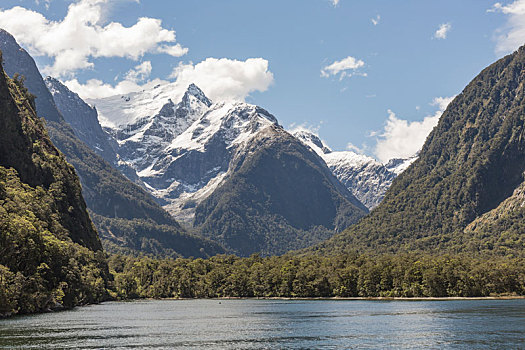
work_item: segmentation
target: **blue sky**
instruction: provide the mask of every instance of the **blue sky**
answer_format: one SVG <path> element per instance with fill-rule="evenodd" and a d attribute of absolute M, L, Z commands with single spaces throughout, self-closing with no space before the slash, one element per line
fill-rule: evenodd
<path fill-rule="evenodd" d="M 480 70 L 525 42 L 525 0 L 501 2 L 478 0 L 444 1 L 369 1 L 341 0 L 336 4 L 328 0 L 303 0 L 275 1 L 219 0 L 171 1 L 149 0 L 136 1 L 116 0 L 43 1 L 1 0 L 0 25 L 14 34 L 18 41 L 34 55 L 41 70 L 77 84 L 67 84 L 82 95 L 90 95 L 82 86 L 90 79 L 97 79 L 108 88 L 131 77 L 136 86 L 155 80 L 174 80 L 173 70 L 181 64 L 194 72 L 186 76 L 190 79 L 200 73 L 196 66 L 209 58 L 236 60 L 239 64 L 225 66 L 226 61 L 218 68 L 238 74 L 239 80 L 234 83 L 246 85 L 235 90 L 235 96 L 266 108 L 287 128 L 302 126 L 313 129 L 334 149 L 343 150 L 349 147 L 383 160 L 397 156 L 407 156 L 418 148 L 436 121 L 447 99 L 459 93 Z M 45 32 L 52 29 L 50 23 L 63 21 L 72 4 L 84 3 L 100 11 L 95 23 L 87 24 L 104 28 L 112 22 L 131 28 L 142 17 L 161 20 L 157 33 L 165 39 L 139 47 L 112 47 L 113 41 L 107 40 L 93 44 L 94 50 L 77 57 L 75 50 L 81 50 L 82 38 L 68 45 L 57 45 L 43 35 L 31 36 L 31 30 Z M 80 63 L 71 67 L 53 65 L 59 54 L 62 61 L 74 56 Z M 43 24 L 38 20 L 32 25 L 37 12 L 50 22 Z M 132 35 L 153 36 L 152 32 L 146 31 Z M 76 30 L 74 25 L 64 26 L 62 30 Z M 213 96 L 222 96 L 215 85 Z M 15 5 L 20 7 L 16 17 L 12 9 Z M 122 40 L 140 41 L 124 35 Z M 197 77 L 205 86 L 209 83 L 202 77 Z M 244 62 L 250 58 L 261 58 L 257 61 Z M 27 18 L 28 25 L 19 24 Z M 168 55 L 166 47 L 174 48 Z M 142 63 L 144 70 L 135 68 Z M 169 33 L 176 34 L 173 41 Z"/>

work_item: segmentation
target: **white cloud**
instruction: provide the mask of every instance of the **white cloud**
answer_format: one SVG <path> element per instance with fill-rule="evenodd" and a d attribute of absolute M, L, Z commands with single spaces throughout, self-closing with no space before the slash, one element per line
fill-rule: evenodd
<path fill-rule="evenodd" d="M 52 75 L 65 77 L 80 69 L 90 68 L 94 66 L 92 59 L 100 57 L 125 57 L 136 61 L 146 53 L 166 53 L 176 57 L 184 55 L 188 50 L 176 43 L 175 31 L 162 28 L 161 20 L 152 18 L 142 17 L 133 25 L 125 28 L 121 23 L 113 22 L 102 25 L 104 7 L 108 4 L 110 0 L 79 0 L 69 5 L 66 16 L 60 21 L 49 20 L 40 13 L 17 6 L 7 10 L 0 10 L 0 20 L 1 26 L 15 36 L 20 43 L 26 46 L 32 55 L 54 57 L 54 62 L 52 66 L 44 67 L 43 71 Z"/>
<path fill-rule="evenodd" d="M 439 39 L 446 39 L 449 31 L 451 30 L 452 26 L 450 23 L 443 23 L 445 24 L 441 24 L 434 34 L 434 38 Z"/>
<path fill-rule="evenodd" d="M 51 1 L 52 0 L 44 0 L 44 5 L 46 9 L 50 9 L 49 8 Z M 38 5 L 40 5 L 40 0 L 35 0 L 35 4 Z"/>
<path fill-rule="evenodd" d="M 305 122 L 306 123 L 299 124 L 293 123 L 289 125 L 288 131 L 292 134 L 300 132 L 304 132 L 312 134 L 318 137 L 319 137 L 319 131 L 323 123 L 322 121 L 317 125 L 312 125 Z"/>
<path fill-rule="evenodd" d="M 244 100 L 251 92 L 258 91 L 266 91 L 274 80 L 273 73 L 268 70 L 268 61 L 262 58 L 251 58 L 244 61 L 235 60 L 224 58 L 219 59 L 215 58 L 206 58 L 205 60 L 194 65 L 193 63 L 186 64 L 180 63 L 173 71 L 170 78 L 175 78 L 177 82 L 185 86 L 194 83 L 202 89 L 208 97 L 214 100 Z"/>
<path fill-rule="evenodd" d="M 437 124 L 443 112 L 454 97 L 438 97 L 433 100 L 432 105 L 439 107 L 434 115 L 430 115 L 426 117 L 421 121 L 415 121 L 411 122 L 397 117 L 394 112 L 388 110 L 389 116 L 383 131 L 379 135 L 374 152 L 378 159 L 384 163 L 393 158 L 407 158 L 416 154 L 422 147 L 428 135 Z"/>
<path fill-rule="evenodd" d="M 487 11 L 492 12 L 500 12 L 508 16 L 507 22 L 505 27 L 500 29 L 501 34 L 496 37 L 497 42 L 496 47 L 496 54 L 502 54 L 509 53 L 515 50 L 525 43 L 525 0 L 517 0 L 507 5 L 503 5 L 500 3 L 496 3 L 492 8 Z"/>
<path fill-rule="evenodd" d="M 131 70 L 126 73 L 125 80 L 128 80 L 134 82 L 141 82 L 146 80 L 151 74 L 152 70 L 152 66 L 151 61 L 144 61 L 144 62 L 136 66 L 135 67 L 135 68 Z"/>
<path fill-rule="evenodd" d="M 355 58 L 351 56 L 349 56 L 341 60 L 336 61 L 329 65 L 324 67 L 321 71 L 321 77 L 327 77 L 339 75 L 340 80 L 345 77 L 354 75 L 357 70 L 365 65 L 364 61 Z M 366 76 L 366 73 L 362 73 L 361 75 Z"/>
<path fill-rule="evenodd" d="M 147 88 L 151 88 L 158 84 L 163 84 L 169 82 L 159 79 L 150 80 L 146 81 L 149 77 L 152 71 L 152 65 L 150 61 L 145 61 L 126 72 L 124 80 L 123 80 L 114 85 L 108 84 L 98 79 L 90 79 L 84 84 L 80 83 L 77 79 L 72 79 L 65 82 L 64 83 L 69 89 L 77 93 L 84 99 L 93 98 L 100 98 L 117 95 L 121 95 L 142 90 Z"/>
<path fill-rule="evenodd" d="M 72 79 L 65 82 L 64 83 L 69 89 L 75 92 L 84 99 L 94 99 L 117 95 L 124 95 L 133 92 L 140 91 L 144 89 L 153 88 L 155 85 L 168 83 L 169 82 L 159 79 L 151 80 L 142 85 L 132 80 L 123 80 L 115 85 L 108 84 L 98 79 L 90 79 L 84 84 L 80 83 L 77 79 Z"/>
<path fill-rule="evenodd" d="M 334 7 L 337 6 L 340 0 L 331 0 L 332 3 Z"/>
<path fill-rule="evenodd" d="M 372 24 L 375 26 L 377 26 L 379 23 L 381 19 L 381 16 L 378 14 L 376 17 L 372 18 L 371 19 Z"/>
<path fill-rule="evenodd" d="M 273 74 L 268 69 L 268 61 L 261 58 L 253 58 L 242 61 L 227 59 L 208 58 L 197 64 L 179 64 L 173 71 L 170 77 L 175 79 L 173 87 L 174 91 L 184 91 L 190 83 L 194 83 L 201 88 L 208 97 L 215 101 L 234 100 L 243 100 L 253 91 L 266 91 L 273 82 Z M 158 84 L 165 84 L 170 82 L 164 80 L 156 79 L 143 83 L 149 76 L 152 70 L 151 62 L 146 61 L 126 73 L 124 80 L 114 85 L 109 84 L 97 79 L 92 79 L 83 84 L 76 79 L 66 81 L 65 85 L 85 99 L 93 99 L 126 94 L 150 88 Z"/>
<path fill-rule="evenodd" d="M 355 153 L 363 155 L 366 154 L 367 150 L 367 146 L 363 144 L 362 147 L 357 146 L 350 142 L 349 142 L 346 147 L 346 149 Z"/>

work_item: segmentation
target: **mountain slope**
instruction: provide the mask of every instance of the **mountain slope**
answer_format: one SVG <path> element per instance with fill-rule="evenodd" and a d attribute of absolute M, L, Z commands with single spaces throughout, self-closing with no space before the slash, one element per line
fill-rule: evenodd
<path fill-rule="evenodd" d="M 3 53 L 3 65 L 5 71 L 11 78 L 15 73 L 28 78 L 34 75 L 34 70 L 36 67 L 32 58 L 24 49 L 20 47 L 12 35 L 6 31 L 0 28 L 0 49 Z M 35 101 L 39 117 L 43 117 L 47 120 L 58 122 L 64 120 L 58 111 L 52 97 L 42 79 L 27 79 L 24 83 L 25 87 L 34 95 L 39 97 Z"/>
<path fill-rule="evenodd" d="M 521 219 L 520 186 L 525 168 L 525 48 L 521 47 L 517 52 L 501 59 L 484 70 L 452 101 L 427 139 L 417 160 L 394 181 L 381 204 L 357 225 L 318 247 L 328 252 L 335 249 L 352 250 L 396 251 L 417 250 L 453 251 L 464 250 L 487 253 L 507 253 L 523 255 L 524 250 Z M 515 229 L 508 228 L 515 225 Z"/>
<path fill-rule="evenodd" d="M 264 126 L 277 123 L 275 118 L 262 108 L 244 103 L 224 102 L 212 103 L 197 86 L 192 84 L 186 89 L 178 103 L 174 103 L 170 96 L 179 96 L 178 88 L 171 84 L 157 86 L 150 91 L 90 101 L 99 107 L 101 119 L 109 126 L 105 128 L 117 141 L 119 145 L 118 153 L 121 159 L 132 166 L 151 193 L 162 202 L 164 206 L 173 216 L 189 225 L 193 222 L 195 207 L 221 183 L 226 173 L 233 154 L 237 148 L 242 147 L 242 141 L 256 133 Z M 155 112 L 154 105 L 159 108 Z"/>
<path fill-rule="evenodd" d="M 59 81 L 51 77 L 46 77 L 45 82 L 46 86 L 52 95 L 57 108 L 66 121 L 71 127 L 78 138 L 87 145 L 97 154 L 118 170 L 134 183 L 143 185 L 136 173 L 128 164 L 120 160 L 115 150 L 118 148 L 116 141 L 103 130 L 98 120 L 98 114 L 96 108 L 90 106 L 81 99 L 77 94 L 73 92 Z"/>
<path fill-rule="evenodd" d="M 46 86 L 33 60 L 26 51 L 20 48 L 13 37 L 4 31 L 0 31 L 0 49 L 4 49 L 4 60 L 6 64 L 6 72 L 13 74 L 24 71 L 28 90 L 36 96 L 37 101 L 41 99 L 46 101 L 50 98 L 51 102 L 44 105 L 46 109 L 54 109 L 52 120 L 47 118 L 47 114 L 42 114 L 47 120 L 46 126 L 53 142 L 73 165 L 78 173 L 81 181 L 83 194 L 96 226 L 107 248 L 121 246 L 131 251 L 174 256 L 200 256 L 204 257 L 225 251 L 221 247 L 196 236 L 190 235 L 144 190 L 130 181 L 81 141 L 76 134 L 89 134 L 83 130 L 75 131 L 64 119 L 54 103 L 53 98 L 47 88 L 42 93 L 41 88 Z M 62 107 L 68 107 L 67 114 L 70 118 L 80 118 L 71 112 L 79 102 L 75 99 L 66 99 L 74 105 L 69 106 L 62 100 Z M 72 125 L 93 125 L 95 121 L 80 121 Z M 177 244 L 180 240 L 180 247 L 193 246 L 189 251 L 180 250 Z M 36 104 L 37 114 L 42 113 Z M 128 228 L 138 225 L 135 231 Z M 158 232 L 166 232 L 160 236 Z M 30 89 L 37 86 L 35 91 Z"/>
<path fill-rule="evenodd" d="M 117 140 L 120 158 L 133 167 L 151 193 L 164 203 L 164 207 L 174 216 L 210 239 L 223 244 L 237 254 L 246 255 L 256 252 L 267 254 L 279 254 L 293 248 L 300 248 L 329 237 L 337 230 L 342 230 L 367 212 L 366 208 L 334 177 L 321 159 L 291 135 L 284 131 L 275 117 L 261 107 L 241 102 L 211 102 L 197 86 L 191 84 L 183 93 L 176 83 L 157 86 L 150 90 L 89 101 L 97 107 L 102 122 L 106 125 L 105 130 Z M 308 179 L 302 173 L 311 174 Z"/>
<path fill-rule="evenodd" d="M 44 80 L 46 86 L 52 96 L 56 106 L 65 120 L 75 132 L 79 139 L 95 151 L 99 155 L 111 164 L 116 161 L 116 154 L 109 141 L 111 139 L 102 129 L 99 123 L 96 109 L 87 104 L 76 94 L 72 92 L 65 86 L 56 79 L 47 76 Z"/>
<path fill-rule="evenodd" d="M 355 222 L 367 212 L 366 208 L 333 176 L 322 160 L 313 152 L 277 125 L 269 125 L 256 134 L 234 157 L 225 181 L 208 197 L 196 207 L 195 226 L 200 228 L 203 234 L 222 243 L 238 254 L 246 256 L 256 252 L 267 254 L 281 254 L 290 249 L 302 248 L 332 236 L 334 231 L 339 231 Z"/>
<path fill-rule="evenodd" d="M 369 209 L 375 208 L 382 200 L 387 190 L 396 176 L 407 168 L 416 158 L 404 159 L 395 159 L 384 165 L 370 157 L 350 151 L 332 151 L 326 144 L 310 131 L 302 129 L 293 131 L 294 136 L 317 153 L 326 163 L 332 172 L 347 188 L 353 195 L 357 198 Z"/>
<path fill-rule="evenodd" d="M 0 304 L 0 315 L 19 313 L 36 312 L 55 307 L 70 307 L 80 304 L 99 301 L 105 297 L 109 272 L 102 253 L 100 241 L 86 210 L 86 205 L 81 194 L 81 186 L 74 170 L 51 142 L 40 119 L 36 118 L 34 100 L 20 81 L 10 80 L 0 68 Z"/>

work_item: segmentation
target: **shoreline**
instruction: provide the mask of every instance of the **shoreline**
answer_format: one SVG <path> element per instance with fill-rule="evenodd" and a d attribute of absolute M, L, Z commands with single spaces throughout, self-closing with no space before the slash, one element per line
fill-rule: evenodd
<path fill-rule="evenodd" d="M 525 296 L 490 296 L 488 297 L 228 297 L 206 298 L 141 298 L 116 300 L 106 300 L 99 303 L 95 303 L 80 305 L 70 308 L 56 309 L 54 310 L 50 309 L 32 313 L 20 314 L 4 314 L 0 313 L 0 320 L 46 313 L 57 313 L 83 307 L 98 305 L 110 302 L 127 302 L 150 301 L 173 301 L 196 300 L 210 300 L 221 301 L 244 300 L 270 300 L 293 301 L 411 301 L 415 302 L 422 301 L 463 301 L 486 300 L 524 300 Z"/>
<path fill-rule="evenodd" d="M 217 301 L 226 300 L 279 300 L 298 301 L 302 300 L 307 301 L 353 301 L 351 300 L 360 301 L 438 301 L 471 300 L 518 300 L 525 299 L 525 296 L 489 296 L 487 297 L 227 297 L 205 298 L 150 298 L 114 300 L 118 302 L 122 300 L 126 302 L 140 300 L 197 300 L 219 300 Z"/>

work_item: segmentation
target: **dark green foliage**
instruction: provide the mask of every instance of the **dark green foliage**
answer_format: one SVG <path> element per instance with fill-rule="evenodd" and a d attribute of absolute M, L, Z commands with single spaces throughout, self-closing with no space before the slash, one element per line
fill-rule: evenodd
<path fill-rule="evenodd" d="M 368 216 L 355 226 L 318 247 L 325 252 L 348 250 L 394 252 L 419 250 L 440 252 L 445 251 L 464 251 L 521 256 L 525 253 L 523 222 L 521 209 L 488 224 L 489 215 L 484 217 L 485 225 L 474 225 L 479 231 L 465 228 L 479 217 L 502 204 L 524 180 L 523 175 L 525 168 L 525 47 L 514 53 L 500 60 L 484 70 L 450 104 L 421 150 L 419 159 L 406 171 L 396 179 L 380 205 Z M 500 240 L 504 232 L 506 237 Z"/>
<path fill-rule="evenodd" d="M 86 211 L 86 205 L 82 197 L 80 184 L 73 168 L 65 160 L 51 142 L 42 123 L 36 116 L 31 104 L 31 96 L 19 89 L 20 82 L 15 82 L 0 71 L 0 166 L 16 170 L 21 182 L 35 188 L 40 187 L 51 195 L 54 207 L 52 212 L 56 217 L 56 221 L 69 233 L 69 237 L 75 242 L 94 250 L 101 249 L 100 241 Z"/>
<path fill-rule="evenodd" d="M 107 250 L 114 252 L 142 253 L 168 256 L 201 257 L 224 252 L 221 247 L 202 238 L 190 235 L 178 224 L 176 220 L 157 204 L 151 195 L 147 194 L 144 190 L 127 179 L 103 159 L 77 138 L 70 126 L 64 122 L 58 123 L 48 121 L 47 127 L 54 144 L 65 154 L 67 159 L 75 168 L 79 175 L 82 186 L 83 194 L 95 225 Z"/>
<path fill-rule="evenodd" d="M 101 232 L 108 233 L 103 236 L 103 243 L 106 251 L 114 253 L 124 253 L 134 255 L 138 253 L 154 256 L 169 257 L 173 258 L 178 257 L 199 257 L 203 258 L 219 254 L 224 253 L 224 249 L 215 243 L 198 236 L 192 235 L 174 225 L 160 225 L 149 219 L 136 219 L 130 220 L 126 219 L 110 218 L 91 213 L 91 217 Z"/>
<path fill-rule="evenodd" d="M 243 154 L 237 156 L 231 168 L 235 169 L 226 181 L 196 208 L 195 224 L 206 236 L 223 244 L 237 254 L 245 256 L 258 252 L 265 254 L 282 254 L 291 249 L 302 248 L 332 236 L 335 231 L 340 230 L 355 222 L 366 213 L 366 208 L 341 185 L 330 172 L 324 163 L 316 154 L 283 130 L 273 126 L 257 137 Z"/>
<path fill-rule="evenodd" d="M 206 260 L 200 259 L 155 260 L 148 258 L 137 258 L 114 255 L 109 258 L 109 265 L 115 279 L 115 290 L 120 298 L 168 298 L 253 297 L 466 297 L 502 295 L 525 295 L 525 259 L 498 258 L 489 260 L 477 259 L 466 256 L 434 256 L 409 254 L 376 256 L 341 255 L 328 257 L 310 256 L 300 256 L 261 257 L 255 254 L 248 258 L 220 255 Z"/>
<path fill-rule="evenodd" d="M 0 315 L 35 312 L 57 307 L 71 307 L 81 304 L 100 301 L 107 297 L 107 283 L 109 275 L 105 258 L 96 232 L 89 218 L 81 192 L 80 184 L 74 170 L 52 144 L 41 121 L 35 115 L 32 97 L 23 86 L 23 80 L 11 80 L 1 70 L 0 78 Z"/>

